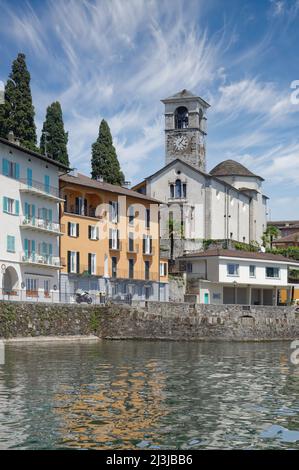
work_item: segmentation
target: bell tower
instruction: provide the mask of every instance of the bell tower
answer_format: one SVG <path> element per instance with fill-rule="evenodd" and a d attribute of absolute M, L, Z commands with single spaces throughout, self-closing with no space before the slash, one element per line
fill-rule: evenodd
<path fill-rule="evenodd" d="M 168 98 L 161 100 L 165 106 L 165 165 L 178 158 L 193 166 L 197 169 L 206 172 L 206 145 L 205 141 L 207 133 L 206 118 L 206 112 L 210 105 L 201 98 L 184 89 L 180 92 Z"/>

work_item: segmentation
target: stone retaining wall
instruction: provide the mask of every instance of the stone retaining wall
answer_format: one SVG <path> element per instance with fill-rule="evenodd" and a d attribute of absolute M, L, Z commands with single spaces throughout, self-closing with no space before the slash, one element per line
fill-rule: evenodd
<path fill-rule="evenodd" d="M 111 305 L 107 306 L 90 306 L 63 304 L 48 305 L 44 304 L 13 302 L 0 302 L 0 338 L 23 337 L 86 335 L 95 334 L 101 338 L 118 339 L 134 338 L 139 339 L 198 340 L 265 340 L 294 339 L 299 338 L 299 315 L 293 307 L 269 307 L 255 306 L 250 308 L 233 305 L 210 305 L 149 302 L 144 306 Z"/>

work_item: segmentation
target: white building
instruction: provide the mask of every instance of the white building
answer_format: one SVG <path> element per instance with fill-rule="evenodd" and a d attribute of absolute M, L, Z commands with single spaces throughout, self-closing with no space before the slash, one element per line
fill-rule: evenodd
<path fill-rule="evenodd" d="M 35 298 L 45 301 L 59 300 L 59 271 L 60 267 L 59 248 L 59 238 L 62 234 L 59 222 L 59 185 L 58 180 L 59 170 L 67 172 L 68 168 L 61 164 L 39 154 L 26 149 L 14 142 L 0 138 L 0 189 L 1 199 L 0 222 L 0 298 L 8 298 L 18 300 L 31 300 Z"/>
<path fill-rule="evenodd" d="M 206 169 L 206 111 L 209 106 L 204 100 L 183 89 L 180 93 L 161 101 L 165 104 L 165 166 L 133 188 L 137 191 L 157 199 L 163 203 L 161 207 L 161 247 L 164 240 L 168 240 L 171 231 L 175 232 L 175 238 L 183 238 L 181 251 L 174 253 L 174 257 L 184 252 L 199 249 L 202 245 L 202 240 L 232 240 L 245 243 L 256 242 L 261 243 L 263 233 L 266 229 L 266 210 L 267 197 L 263 195 L 262 188 L 263 178 L 255 174 L 236 161 L 226 160 L 218 165 L 208 173 Z M 170 226 L 175 226 L 175 230 L 169 230 Z"/>
<path fill-rule="evenodd" d="M 291 299 L 293 286 L 288 280 L 290 268 L 299 269 L 299 261 L 291 260 L 280 255 L 257 252 L 248 252 L 236 250 L 211 249 L 203 252 L 187 254 L 179 259 L 181 271 L 186 273 L 187 285 L 187 293 L 195 295 L 198 303 L 213 304 L 235 304 L 258 305 L 276 305 L 279 301 L 279 291 L 287 290 L 289 301 Z"/>

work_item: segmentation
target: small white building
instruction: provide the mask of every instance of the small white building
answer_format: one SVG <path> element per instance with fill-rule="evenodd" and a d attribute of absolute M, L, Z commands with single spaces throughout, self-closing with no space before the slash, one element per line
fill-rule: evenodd
<path fill-rule="evenodd" d="M 59 255 L 59 237 L 63 234 L 59 221 L 59 203 L 62 201 L 59 196 L 59 171 L 67 172 L 68 168 L 58 162 L 22 147 L 15 142 L 0 138 L 0 195 L 1 199 L 0 216 L 0 299 L 20 300 L 59 301 L 59 272 L 61 265 Z"/>
<path fill-rule="evenodd" d="M 285 289 L 288 293 L 287 300 L 291 301 L 293 284 L 289 282 L 289 269 L 299 269 L 299 262 L 277 255 L 267 253 L 242 251 L 236 250 L 212 249 L 206 251 L 187 254 L 179 259 L 180 270 L 186 273 L 187 287 L 187 293 L 195 295 L 198 303 L 211 304 L 233 304 L 256 305 L 277 305 L 279 301 L 279 292 Z"/>

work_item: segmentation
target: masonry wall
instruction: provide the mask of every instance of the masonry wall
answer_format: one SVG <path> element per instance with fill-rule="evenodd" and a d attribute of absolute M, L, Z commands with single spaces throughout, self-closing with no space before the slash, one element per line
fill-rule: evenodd
<path fill-rule="evenodd" d="M 295 339 L 299 337 L 299 315 L 293 307 L 271 307 L 255 306 L 250 310 L 244 309 L 240 306 L 182 304 L 167 302 L 149 302 L 145 307 L 139 306 L 132 307 L 123 305 L 89 306 L 62 304 L 57 305 L 33 304 L 18 302 L 0 302 L 0 338 L 51 336 L 86 335 L 94 334 L 104 339 L 146 339 L 185 340 L 266 340 Z"/>

